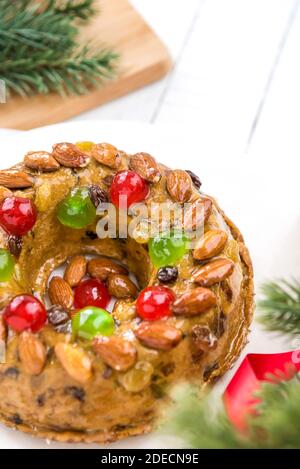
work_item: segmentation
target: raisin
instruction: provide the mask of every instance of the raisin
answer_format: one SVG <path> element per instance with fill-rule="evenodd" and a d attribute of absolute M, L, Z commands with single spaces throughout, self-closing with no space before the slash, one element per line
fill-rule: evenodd
<path fill-rule="evenodd" d="M 196 174 L 189 170 L 186 170 L 186 171 L 190 176 L 192 180 L 193 183 L 198 190 L 199 190 L 202 184 L 199 178 Z"/>
<path fill-rule="evenodd" d="M 17 425 L 21 425 L 23 422 L 23 421 L 19 414 L 15 413 L 17 414 L 13 414 L 9 419 L 11 422 Z"/>
<path fill-rule="evenodd" d="M 203 374 L 203 378 L 205 382 L 208 381 L 208 380 L 213 372 L 219 368 L 219 366 L 217 362 L 215 363 L 214 363 L 205 367 Z"/>
<path fill-rule="evenodd" d="M 104 203 L 108 202 L 108 196 L 106 192 L 97 185 L 90 185 L 89 187 L 89 191 L 90 197 L 93 203 L 96 208 L 102 203 Z"/>
<path fill-rule="evenodd" d="M 162 374 L 166 377 L 173 373 L 176 367 L 175 363 L 171 362 L 170 363 L 164 364 L 161 368 L 160 370 Z"/>
<path fill-rule="evenodd" d="M 52 305 L 47 311 L 48 322 L 54 326 L 58 326 L 62 324 L 64 324 L 69 320 L 69 316 L 67 312 L 64 309 L 64 308 L 58 305 Z"/>
<path fill-rule="evenodd" d="M 197 350 L 204 352 L 207 352 L 208 350 L 215 349 L 217 345 L 217 339 L 208 326 L 204 325 L 198 325 L 200 324 L 193 326 L 191 332 L 191 336 L 193 344 Z"/>
<path fill-rule="evenodd" d="M 37 398 L 36 400 L 37 404 L 39 407 L 43 407 L 45 404 L 46 397 L 45 394 L 40 394 Z"/>
<path fill-rule="evenodd" d="M 233 298 L 233 292 L 231 287 L 228 281 L 226 280 L 225 280 L 221 282 L 220 285 L 225 295 L 228 302 L 231 302 Z"/>
<path fill-rule="evenodd" d="M 157 277 L 160 282 L 165 284 L 169 283 L 174 282 L 177 280 L 178 276 L 178 271 L 177 267 L 169 266 L 164 266 L 166 267 L 162 267 L 158 270 Z"/>
<path fill-rule="evenodd" d="M 65 333 L 63 334 L 72 333 L 72 330 L 71 321 L 66 322 L 66 323 L 55 326 L 55 330 L 59 333 Z"/>
<path fill-rule="evenodd" d="M 14 256 L 18 258 L 20 255 L 22 248 L 22 238 L 19 236 L 13 235 L 9 235 L 8 240 L 8 246 L 9 250 Z"/>
<path fill-rule="evenodd" d="M 98 238 L 97 234 L 92 231 L 87 231 L 86 234 L 87 237 L 92 240 L 96 240 Z"/>
<path fill-rule="evenodd" d="M 17 368 L 13 367 L 10 367 L 6 369 L 4 373 L 5 376 L 8 377 L 12 378 L 17 379 L 20 373 L 20 372 Z"/>
<path fill-rule="evenodd" d="M 64 388 L 65 395 L 66 394 L 67 394 L 71 396 L 81 402 L 84 402 L 85 398 L 85 393 L 84 389 L 79 387 L 73 386 L 68 386 Z"/>

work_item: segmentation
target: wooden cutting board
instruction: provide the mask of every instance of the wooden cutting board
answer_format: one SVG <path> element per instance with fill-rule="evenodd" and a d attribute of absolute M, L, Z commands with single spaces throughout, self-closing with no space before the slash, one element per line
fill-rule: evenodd
<path fill-rule="evenodd" d="M 47 96 L 37 96 L 24 99 L 17 97 L 10 98 L 8 102 L 0 105 L 0 127 L 26 130 L 40 126 L 57 123 L 119 97 L 161 78 L 168 72 L 171 66 L 171 59 L 165 46 L 127 0 L 99 0 L 99 6 L 101 13 L 83 30 L 82 37 L 83 41 L 90 39 L 106 44 L 120 54 L 120 60 L 117 78 L 87 95 L 63 98 L 54 94 Z"/>

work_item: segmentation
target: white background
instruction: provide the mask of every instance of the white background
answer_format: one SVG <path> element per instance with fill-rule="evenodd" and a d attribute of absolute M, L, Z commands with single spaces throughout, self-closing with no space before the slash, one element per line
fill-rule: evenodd
<path fill-rule="evenodd" d="M 241 228 L 251 251 L 255 267 L 257 289 L 263 280 L 275 277 L 300 276 L 300 177 L 299 173 L 300 139 L 300 0 L 184 0 L 131 0 L 169 47 L 174 60 L 174 70 L 163 80 L 71 120 L 75 123 L 86 119 L 86 125 L 78 125 L 75 139 L 84 139 L 90 129 L 115 143 L 126 143 L 126 149 L 151 151 L 167 164 L 190 168 L 198 173 L 203 182 L 204 190 L 216 196 L 225 210 Z M 272 352 L 290 348 L 295 345 L 291 340 L 285 341 L 264 333 L 255 325 L 247 351 Z M 1 428 L 0 447 L 44 447 L 44 442 Z M 153 437 L 118 443 L 116 447 L 150 447 L 167 446 L 167 442 Z M 10 146 L 18 159 L 22 140 L 11 145 L 7 141 L 7 150 L 0 159 L 7 160 Z M 125 120 L 157 124 L 153 134 L 148 126 L 128 125 Z M 118 119 L 125 123 L 108 125 L 102 121 L 108 119 Z M 28 148 L 29 140 L 24 139 L 24 150 Z M 49 130 L 49 139 L 58 134 Z M 223 384 L 230 378 L 230 373 Z"/>
<path fill-rule="evenodd" d="M 241 153 L 258 143 L 262 146 L 261 135 L 267 148 L 280 148 L 283 153 L 292 150 L 296 156 L 299 149 L 298 127 L 300 111 L 300 0 L 131 0 L 131 2 L 168 46 L 174 61 L 173 71 L 164 79 L 115 101 L 71 119 L 75 121 L 81 120 L 116 119 L 156 123 L 178 123 L 189 127 L 196 131 L 201 139 L 205 138 L 213 146 L 222 141 L 223 153 L 236 150 Z"/>
<path fill-rule="evenodd" d="M 164 80 L 73 119 L 118 119 L 157 123 L 177 123 L 190 126 L 199 133 L 199 137 L 208 136 L 212 142 L 222 139 L 225 144 L 242 152 L 264 132 L 265 139 L 272 138 L 274 145 L 282 145 L 281 149 L 292 148 L 297 141 L 300 110 L 300 0 L 132 0 L 132 4 L 136 7 L 167 45 L 174 60 L 174 69 Z"/>

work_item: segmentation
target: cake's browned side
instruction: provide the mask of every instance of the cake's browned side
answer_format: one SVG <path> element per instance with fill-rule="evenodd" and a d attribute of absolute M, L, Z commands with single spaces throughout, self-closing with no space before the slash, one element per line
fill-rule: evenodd
<path fill-rule="evenodd" d="M 221 229 L 227 233 L 228 240 L 221 256 L 234 263 L 234 271 L 231 277 L 211 287 L 217 298 L 217 304 L 200 315 L 189 317 L 175 316 L 167 319 L 167 324 L 178 327 L 183 333 L 183 339 L 173 348 L 163 351 L 151 348 L 138 341 L 132 333 L 138 326 L 134 313 L 134 300 L 119 300 L 112 314 L 118 321 L 117 337 L 132 335 L 139 362 L 146 363 L 151 370 L 151 376 L 144 388 L 129 390 L 127 373 L 108 369 L 101 358 L 83 342 L 78 343 L 89 356 L 93 369 L 93 379 L 81 384 L 66 372 L 54 352 L 55 346 L 60 343 L 70 343 L 65 333 L 58 333 L 48 324 L 37 335 L 47 350 L 47 361 L 42 372 L 34 376 L 26 372 L 19 356 L 19 335 L 10 332 L 6 347 L 6 364 L 0 364 L 0 420 L 7 425 L 43 438 L 48 438 L 63 442 L 105 443 L 148 432 L 154 427 L 161 404 L 167 403 L 169 387 L 182 381 L 193 382 L 200 386 L 212 383 L 232 366 L 245 344 L 253 312 L 253 271 L 250 257 L 240 232 L 220 209 L 212 198 L 212 212 L 205 222 L 205 231 Z M 56 206 L 72 188 L 78 185 L 99 184 L 103 190 L 107 189 L 107 181 L 118 170 L 128 167 L 129 157 L 123 153 L 118 154 L 118 168 L 109 160 L 110 167 L 98 160 L 104 157 L 98 149 L 94 159 L 83 169 L 62 168 L 52 173 L 32 173 L 35 178 L 35 186 L 25 189 L 22 193 L 34 200 L 39 210 L 38 220 L 32 232 L 23 239 L 23 248 L 18 262 L 17 277 L 8 285 L 0 286 L 1 307 L 5 306 L 11 297 L 22 292 L 34 293 L 43 300 L 47 286 L 48 278 L 52 270 L 74 255 L 85 254 L 107 255 L 123 264 L 136 275 L 141 288 L 158 283 L 156 268 L 151 264 L 146 246 L 129 239 L 125 242 L 113 239 L 91 239 L 85 230 L 70 230 L 59 224 L 56 218 Z M 157 202 L 169 199 L 165 184 L 171 171 L 161 165 L 155 167 L 155 172 L 149 172 L 151 157 L 147 156 L 146 163 L 142 168 L 144 176 L 154 180 L 150 199 Z M 191 279 L 191 273 L 198 263 L 189 252 L 178 264 L 179 276 L 171 287 L 177 296 L 193 290 L 195 286 Z M 205 351 L 195 349 L 192 338 L 198 327 L 210 330 L 217 342 Z M 188 188 L 179 193 L 173 182 L 172 189 L 182 200 L 191 196 Z M 0 246 L 7 247 L 7 241 L 2 232 Z M 181 175 L 179 171 L 174 178 L 176 186 Z M 162 174 L 161 181 L 155 179 L 159 170 Z M 193 188 L 193 192 L 196 197 L 199 192 Z"/>

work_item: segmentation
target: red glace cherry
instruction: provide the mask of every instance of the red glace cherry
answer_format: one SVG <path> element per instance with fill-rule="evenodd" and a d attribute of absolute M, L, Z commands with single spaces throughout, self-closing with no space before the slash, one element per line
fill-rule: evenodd
<path fill-rule="evenodd" d="M 4 309 L 3 316 L 4 320 L 8 326 L 12 329 L 17 332 L 21 332 L 29 328 L 32 332 L 36 332 L 41 329 L 46 322 L 47 318 L 46 310 L 43 304 L 36 298 L 30 295 L 19 295 L 12 299 L 11 303 Z"/>
<path fill-rule="evenodd" d="M 0 204 L 0 225 L 7 233 L 15 235 L 20 236 L 24 235 L 31 230 L 35 223 L 37 218 L 37 211 L 33 203 L 30 199 L 17 197 L 10 197 L 4 199 Z"/>
<path fill-rule="evenodd" d="M 112 203 L 116 206 L 122 208 L 126 208 L 135 203 L 141 202 L 148 196 L 149 192 L 149 187 L 148 183 L 135 172 L 130 170 L 126 170 L 120 172 L 116 174 L 112 182 L 110 190 L 110 198 Z"/>
<path fill-rule="evenodd" d="M 138 315 L 143 319 L 148 321 L 152 321 L 161 319 L 172 315 L 170 308 L 171 303 L 175 300 L 175 295 L 172 290 L 166 287 L 162 286 L 155 286 L 151 287 L 148 287 L 143 290 L 138 297 L 136 306 Z"/>
<path fill-rule="evenodd" d="M 101 308 L 106 308 L 111 298 L 106 285 L 97 279 L 87 279 L 89 280 L 84 280 L 75 288 L 74 295 L 74 305 L 76 309 L 80 309 L 84 308 L 88 306 L 93 306 Z"/>

